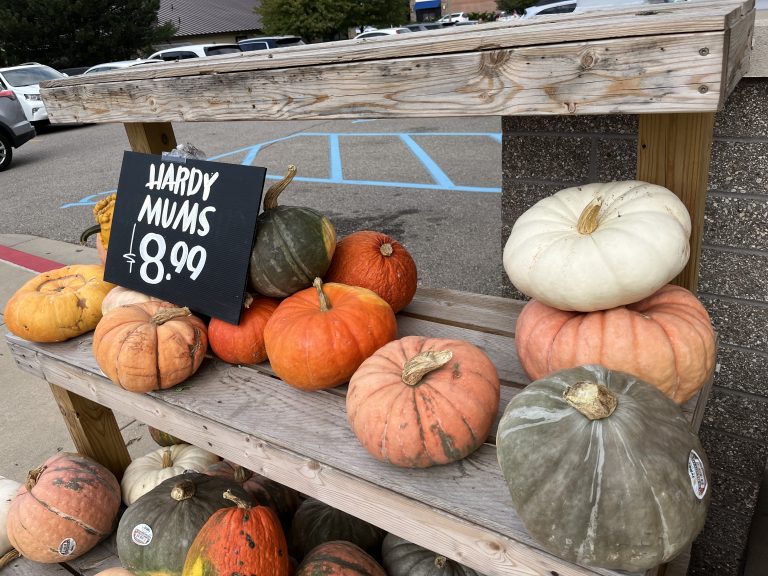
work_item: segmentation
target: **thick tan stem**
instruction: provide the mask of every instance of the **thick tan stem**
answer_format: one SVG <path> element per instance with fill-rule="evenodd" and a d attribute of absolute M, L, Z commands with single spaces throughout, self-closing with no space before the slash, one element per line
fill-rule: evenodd
<path fill-rule="evenodd" d="M 618 400 L 615 394 L 604 385 L 588 381 L 580 381 L 567 388 L 564 393 L 564 398 L 566 402 L 577 410 L 590 420 L 602 419 L 611 415 L 617 406 Z"/>
<path fill-rule="evenodd" d="M 331 309 L 331 305 L 326 295 L 323 290 L 323 284 L 321 278 L 317 277 L 313 282 L 313 286 L 317 289 L 320 306 L 320 312 L 326 312 Z"/>
<path fill-rule="evenodd" d="M 233 478 L 236 483 L 242 484 L 248 480 L 252 475 L 251 471 L 244 468 L 244 467 L 235 464 Z"/>
<path fill-rule="evenodd" d="M 1 570 L 8 565 L 14 560 L 20 557 L 22 555 L 15 549 L 13 549 L 8 552 L 0 557 L 0 570 Z"/>
<path fill-rule="evenodd" d="M 172 488 L 171 495 L 172 498 L 177 501 L 182 501 L 190 498 L 194 496 L 197 491 L 193 482 L 189 480 L 182 480 Z"/>
<path fill-rule="evenodd" d="M 173 466 L 173 461 L 171 451 L 172 450 L 168 449 L 163 451 L 162 458 L 162 467 L 164 468 L 168 468 Z"/>
<path fill-rule="evenodd" d="M 247 509 L 253 507 L 249 503 L 242 499 L 236 496 L 229 489 L 223 493 L 223 497 L 228 500 L 234 502 L 238 508 Z"/>
<path fill-rule="evenodd" d="M 385 243 L 380 246 L 380 251 L 383 256 L 391 256 L 393 253 L 393 248 L 391 244 L 389 243 Z"/>
<path fill-rule="evenodd" d="M 25 486 L 28 491 L 31 491 L 37 483 L 40 477 L 46 469 L 48 467 L 44 465 L 29 471 L 25 482 Z"/>
<path fill-rule="evenodd" d="M 598 198 L 595 198 L 584 208 L 577 222 L 577 230 L 579 233 L 587 235 L 592 233 L 598 228 L 598 217 L 602 204 L 602 200 Z"/>
<path fill-rule="evenodd" d="M 190 316 L 191 312 L 188 307 L 178 308 L 174 307 L 172 308 L 165 308 L 158 311 L 151 317 L 150 322 L 155 325 L 161 325 L 175 318 L 186 316 Z"/>
<path fill-rule="evenodd" d="M 265 194 L 263 204 L 264 211 L 276 208 L 278 204 L 277 203 L 278 197 L 290 183 L 297 173 L 297 169 L 295 165 L 289 165 L 286 174 L 284 178 L 270 187 Z"/>
<path fill-rule="evenodd" d="M 404 366 L 401 378 L 404 383 L 410 386 L 414 386 L 418 384 L 425 375 L 440 368 L 449 362 L 452 357 L 452 351 L 448 350 L 441 351 L 430 351 L 421 353 L 408 360 Z"/>

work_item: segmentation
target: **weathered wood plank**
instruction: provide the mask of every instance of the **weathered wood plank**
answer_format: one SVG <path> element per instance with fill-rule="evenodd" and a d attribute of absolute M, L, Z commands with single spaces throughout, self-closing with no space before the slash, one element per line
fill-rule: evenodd
<path fill-rule="evenodd" d="M 733 90 L 742 77 L 748 72 L 753 48 L 753 37 L 756 11 L 752 10 L 737 21 L 727 32 L 727 47 L 722 98 L 722 103 Z"/>
<path fill-rule="evenodd" d="M 43 564 L 29 560 L 25 558 L 18 558 L 0 570 L 0 575 L 5 576 L 72 576 L 72 573 L 62 566 L 58 564 Z"/>
<path fill-rule="evenodd" d="M 74 572 L 83 576 L 93 576 L 106 569 L 116 567 L 122 567 L 117 553 L 114 533 L 106 540 L 102 542 L 86 554 L 72 561 L 66 562 L 66 566 Z"/>
<path fill-rule="evenodd" d="M 753 48 L 751 56 L 749 69 L 744 77 L 768 77 L 768 10 L 757 11 L 753 34 Z"/>
<path fill-rule="evenodd" d="M 132 151 L 137 152 L 153 154 L 157 154 L 174 149 L 176 145 L 175 135 L 171 124 L 166 122 L 147 122 L 143 123 L 126 123 L 124 126 Z"/>

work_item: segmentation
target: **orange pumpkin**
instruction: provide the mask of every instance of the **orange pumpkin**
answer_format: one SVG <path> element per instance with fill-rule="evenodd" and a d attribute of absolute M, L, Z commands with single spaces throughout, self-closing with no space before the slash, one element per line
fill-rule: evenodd
<path fill-rule="evenodd" d="M 715 335 L 707 312 L 696 296 L 683 287 L 667 285 L 654 294 L 636 303 L 606 310 L 583 313 L 562 311 L 532 299 L 523 309 L 516 323 L 516 346 L 522 367 L 532 380 L 538 380 L 553 372 L 587 364 L 601 364 L 612 370 L 627 372 L 654 385 L 680 405 L 697 392 L 712 375 L 716 358 Z"/>
<path fill-rule="evenodd" d="M 115 308 L 104 316 L 94 332 L 93 345 L 93 354 L 100 368 L 111 381 L 128 390 L 140 392 L 169 388 L 185 380 L 197 370 L 202 362 L 207 349 L 207 338 L 206 327 L 202 320 L 191 314 L 188 308 L 177 308 L 166 302 L 149 301 Z"/>
<path fill-rule="evenodd" d="M 384 344 L 396 338 L 397 328 L 394 313 L 385 301 L 369 289 L 333 283 L 325 284 L 317 277 L 312 288 L 304 289 L 283 300 L 266 325 L 264 335 L 267 353 L 275 373 L 288 384 L 307 390 L 316 390 L 333 387 L 347 381 L 364 360 Z"/>
<path fill-rule="evenodd" d="M 76 454 L 61 452 L 50 458 L 40 467 L 30 472 L 25 485 L 21 487 L 8 512 L 7 525 L 9 541 L 21 555 L 33 561 L 44 563 L 56 563 L 74 559 L 87 552 L 112 531 L 121 500 L 119 483 L 111 472 L 91 459 Z"/>
<path fill-rule="evenodd" d="M 291 565 L 285 536 L 275 513 L 271 508 L 263 506 L 253 507 L 227 490 L 222 497 L 236 503 L 237 507 L 223 508 L 213 513 L 200 530 L 188 550 L 181 576 L 193 576 L 205 574 L 257 574 L 261 576 L 288 576 L 291 572 Z"/>
<path fill-rule="evenodd" d="M 114 568 L 109 568 L 96 574 L 95 576 L 136 576 L 135 573 L 119 567 L 112 567 Z"/>
<path fill-rule="evenodd" d="M 267 322 L 278 306 L 279 300 L 262 296 L 250 297 L 246 298 L 246 306 L 241 315 L 239 326 L 213 317 L 208 325 L 208 337 L 211 348 L 217 356 L 226 362 L 234 364 L 257 364 L 265 361 L 267 357 L 263 334 Z"/>
<path fill-rule="evenodd" d="M 419 468 L 456 461 L 470 454 L 484 443 L 497 414 L 500 398 L 500 383 L 495 366 L 482 350 L 465 341 L 408 336 L 383 346 L 363 363 L 350 380 L 346 403 L 348 418 L 354 432 L 364 447 L 376 458 L 398 466 Z"/>
<path fill-rule="evenodd" d="M 349 235 L 338 242 L 330 267 L 325 276 L 325 281 L 364 287 L 375 292 L 391 305 L 395 312 L 400 311 L 412 300 L 417 288 L 417 272 L 416 265 L 411 255 L 402 244 L 383 233 L 372 231 L 359 231 Z"/>

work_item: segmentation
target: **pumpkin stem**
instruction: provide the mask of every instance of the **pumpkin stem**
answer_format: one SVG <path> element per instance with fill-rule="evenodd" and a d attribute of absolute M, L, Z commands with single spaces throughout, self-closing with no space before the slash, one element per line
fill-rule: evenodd
<path fill-rule="evenodd" d="M 101 224 L 96 224 L 89 227 L 84 230 L 83 231 L 80 236 L 80 244 L 82 245 L 86 244 L 88 238 L 92 235 L 101 232 Z"/>
<path fill-rule="evenodd" d="M 326 295 L 323 290 L 323 284 L 321 278 L 316 277 L 312 284 L 317 289 L 320 306 L 320 312 L 326 312 L 331 309 L 331 305 Z"/>
<path fill-rule="evenodd" d="M 577 222 L 577 231 L 581 234 L 587 235 L 593 233 L 598 228 L 598 215 L 602 205 L 602 200 L 599 198 L 595 198 L 584 208 Z"/>
<path fill-rule="evenodd" d="M 42 473 L 46 470 L 47 466 L 44 465 L 29 471 L 26 479 L 25 486 L 28 491 L 31 491 L 37 483 Z"/>
<path fill-rule="evenodd" d="M 252 507 L 249 503 L 242 499 L 236 496 L 228 489 L 223 493 L 223 497 L 228 500 L 234 502 L 238 508 L 246 509 L 250 509 Z"/>
<path fill-rule="evenodd" d="M 271 186 L 265 194 L 263 204 L 264 211 L 270 210 L 277 207 L 277 199 L 284 189 L 288 186 L 295 176 L 297 172 L 297 169 L 295 165 L 288 165 L 287 172 L 283 179 Z"/>
<path fill-rule="evenodd" d="M 195 484 L 190 480 L 182 480 L 173 486 L 171 493 L 171 497 L 178 502 L 194 497 L 196 490 Z"/>
<path fill-rule="evenodd" d="M 435 568 L 436 566 L 439 570 L 440 569 L 444 568 L 447 562 L 447 558 L 445 556 L 439 555 L 435 557 L 434 562 Z"/>
<path fill-rule="evenodd" d="M 245 309 L 249 309 L 252 304 L 254 300 L 254 298 L 252 294 L 246 292 L 245 294 L 244 301 L 243 305 Z"/>
<path fill-rule="evenodd" d="M 172 467 L 173 463 L 172 455 L 170 449 L 163 451 L 162 458 L 162 466 L 163 468 L 167 468 Z"/>
<path fill-rule="evenodd" d="M 618 399 L 614 393 L 604 385 L 588 381 L 580 381 L 566 389 L 563 396 L 566 402 L 577 410 L 590 420 L 602 419 L 611 415 L 616 408 L 618 403 Z"/>
<path fill-rule="evenodd" d="M 402 381 L 409 386 L 416 386 L 426 374 L 440 368 L 449 362 L 452 357 L 452 350 L 444 350 L 442 351 L 431 351 L 423 352 L 410 359 L 405 363 L 401 377 Z"/>
<path fill-rule="evenodd" d="M 173 307 L 169 308 L 164 308 L 155 313 L 151 318 L 150 322 L 155 325 L 161 325 L 175 318 L 185 316 L 190 316 L 191 312 L 188 307 L 178 308 L 180 307 Z"/>
<path fill-rule="evenodd" d="M 9 565 L 12 561 L 20 557 L 22 555 L 15 549 L 11 549 L 10 551 L 0 557 L 0 570 L 2 570 L 5 566 Z"/>
<path fill-rule="evenodd" d="M 234 473 L 233 477 L 234 481 L 238 483 L 238 484 L 242 484 L 248 480 L 252 475 L 250 471 L 241 466 L 237 465 L 234 468 Z"/>
<path fill-rule="evenodd" d="M 382 255 L 387 257 L 392 255 L 393 253 L 393 248 L 391 244 L 392 243 L 385 243 L 380 246 L 380 251 Z"/>

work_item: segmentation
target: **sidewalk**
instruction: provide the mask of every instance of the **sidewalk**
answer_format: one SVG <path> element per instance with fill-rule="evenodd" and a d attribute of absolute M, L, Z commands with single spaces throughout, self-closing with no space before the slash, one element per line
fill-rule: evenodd
<path fill-rule="evenodd" d="M 3 341 L 0 345 L 0 395 L 3 399 L 4 414 L 0 422 L 0 475 L 20 482 L 24 481 L 29 470 L 38 466 L 57 451 L 75 451 L 74 446 L 48 386 L 45 382 L 19 369 L 16 365 L 4 341 L 6 331 L 2 315 L 6 302 L 17 289 L 44 269 L 69 264 L 98 262 L 96 249 L 32 236 L 13 234 L 0 234 L 0 325 Z M 131 455 L 134 458 L 157 448 L 143 423 L 115 414 Z"/>

